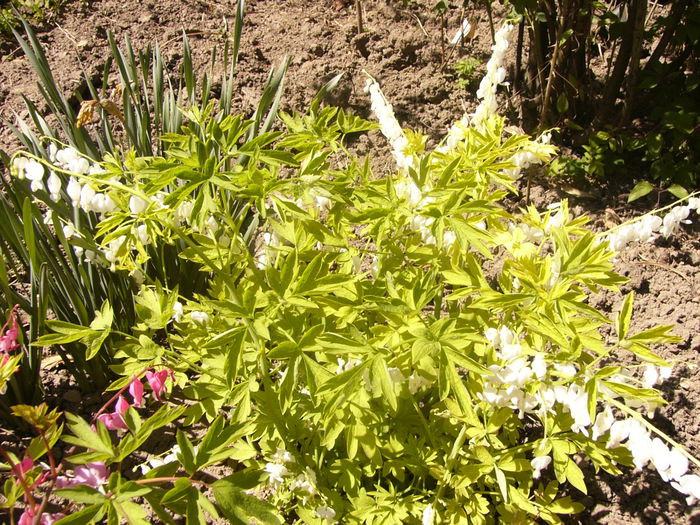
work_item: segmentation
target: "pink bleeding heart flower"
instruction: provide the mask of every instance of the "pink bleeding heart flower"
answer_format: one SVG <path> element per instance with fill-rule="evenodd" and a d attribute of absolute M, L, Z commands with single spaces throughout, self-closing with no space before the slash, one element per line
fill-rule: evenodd
<path fill-rule="evenodd" d="M 10 318 L 5 326 L 11 323 L 11 328 L 4 332 L 0 338 L 0 352 L 4 353 L 6 354 L 15 350 L 19 347 L 18 339 L 19 335 L 19 330 L 14 310 L 10 315 Z"/>
<path fill-rule="evenodd" d="M 48 513 L 42 513 L 39 521 L 39 525 L 51 525 L 62 518 L 66 517 L 66 515 L 62 513 L 56 513 L 52 514 Z M 22 514 L 19 519 L 16 525 L 33 525 L 35 521 L 35 514 L 32 508 L 27 508 Z"/>
<path fill-rule="evenodd" d="M 156 372 L 146 371 L 146 377 L 150 386 L 153 391 L 154 395 L 158 401 L 162 401 L 162 394 L 166 391 L 165 382 L 167 378 L 173 376 L 173 371 L 169 369 L 163 369 Z"/>
<path fill-rule="evenodd" d="M 126 412 L 131 405 L 128 402 L 124 397 L 120 395 L 115 405 L 115 413 L 122 415 Z"/>
<path fill-rule="evenodd" d="M 90 486 L 93 488 L 97 489 L 108 482 L 109 476 L 109 471 L 103 462 L 95 462 L 79 466 L 75 469 L 75 479 L 77 483 Z"/>
<path fill-rule="evenodd" d="M 109 476 L 109 471 L 103 462 L 94 462 L 76 467 L 72 477 L 60 476 L 56 479 L 56 489 L 72 488 L 82 484 L 93 488 L 99 490 L 108 482 Z"/>
<path fill-rule="evenodd" d="M 124 397 L 120 395 L 115 405 L 115 412 L 108 414 L 102 414 L 97 417 L 97 420 L 102 422 L 109 430 L 127 429 L 128 428 L 123 418 L 123 415 L 130 406 Z"/>
<path fill-rule="evenodd" d="M 128 389 L 133 399 L 133 407 L 143 407 L 143 395 L 144 389 L 142 381 L 134 375 Z"/>
<path fill-rule="evenodd" d="M 26 480 L 26 473 L 34 468 L 35 464 L 33 460 L 30 456 L 26 456 L 20 463 L 16 464 L 12 467 L 12 471 L 16 478 L 17 478 L 16 483 L 20 484 L 20 479 L 24 479 L 26 484 L 27 483 L 32 480 Z M 32 488 L 44 482 L 49 477 L 50 473 L 47 471 L 43 473 L 31 483 L 30 488 Z"/>
<path fill-rule="evenodd" d="M 19 519 L 18 524 L 19 525 L 33 525 L 34 521 L 35 515 L 32 509 L 31 508 L 27 508 L 22 514 Z"/>
<path fill-rule="evenodd" d="M 26 456 L 20 463 L 15 464 L 12 468 L 14 474 L 18 479 L 18 484 L 20 478 L 24 478 L 25 473 L 30 470 L 34 467 L 34 461 L 30 456 Z"/>

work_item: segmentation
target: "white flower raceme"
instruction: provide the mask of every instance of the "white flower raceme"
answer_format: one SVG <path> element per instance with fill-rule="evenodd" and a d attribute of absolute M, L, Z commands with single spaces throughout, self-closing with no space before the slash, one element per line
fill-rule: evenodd
<path fill-rule="evenodd" d="M 530 366 L 533 372 L 538 379 L 542 379 L 546 376 L 547 370 L 547 364 L 545 358 L 543 354 L 537 354 L 533 359 Z"/>
<path fill-rule="evenodd" d="M 407 201 L 410 207 L 415 208 L 422 204 L 423 199 L 421 190 L 410 177 L 404 176 L 397 181 L 394 185 L 394 190 L 398 198 Z"/>
<path fill-rule="evenodd" d="M 90 211 L 97 213 L 104 214 L 116 210 L 116 204 L 109 195 L 102 193 L 95 193 L 90 202 L 89 207 Z"/>
<path fill-rule="evenodd" d="M 606 444 L 606 448 L 617 448 L 629 437 L 631 419 L 625 419 L 623 420 L 617 420 L 610 426 L 610 433 Z"/>
<path fill-rule="evenodd" d="M 453 246 L 457 239 L 456 235 L 453 231 L 447 230 L 443 232 L 443 244 L 445 248 L 445 249 L 449 249 Z"/>
<path fill-rule="evenodd" d="M 637 225 L 636 240 L 640 242 L 650 242 L 654 240 L 655 236 L 655 232 L 659 231 L 664 221 L 657 215 L 645 215 Z"/>
<path fill-rule="evenodd" d="M 276 462 L 289 463 L 294 463 L 295 460 L 291 453 L 284 449 L 277 447 L 276 452 L 272 455 L 271 459 Z"/>
<path fill-rule="evenodd" d="M 549 367 L 543 354 L 538 353 L 531 357 L 525 354 L 522 346 L 513 332 L 503 325 L 499 330 L 494 328 L 487 329 L 485 336 L 496 349 L 496 356 L 499 362 L 488 366 L 491 374 L 484 377 L 484 387 L 477 395 L 480 399 L 498 407 L 508 407 L 517 411 L 520 418 L 524 417 L 525 413 L 550 411 L 554 405 L 556 398 L 554 391 L 543 387 L 533 394 L 528 393 L 527 386 L 531 381 L 545 379 Z"/>
<path fill-rule="evenodd" d="M 671 449 L 659 438 L 657 437 L 652 440 L 652 461 L 659 474 L 664 481 L 678 480 L 687 473 L 689 465 L 688 459 L 682 452 L 677 449 Z"/>
<path fill-rule="evenodd" d="M 648 214 L 639 219 L 621 225 L 603 238 L 609 242 L 611 251 L 622 251 L 630 242 L 652 242 L 659 236 L 668 237 L 678 228 L 681 223 L 689 223 L 688 218 L 692 210 L 700 211 L 700 198 L 691 197 L 685 205 L 675 206 L 662 218 L 654 214 Z"/>
<path fill-rule="evenodd" d="M 215 238 L 218 231 L 220 227 L 216 219 L 212 214 L 207 219 L 205 225 L 209 235 L 213 238 Z"/>
<path fill-rule="evenodd" d="M 588 436 L 587 427 L 591 425 L 590 414 L 588 408 L 588 394 L 583 387 L 577 384 L 570 385 L 565 398 L 561 402 L 569 411 L 574 420 L 574 424 L 571 426 L 572 431 L 581 433 Z"/>
<path fill-rule="evenodd" d="M 515 335 L 507 326 L 502 326 L 498 329 L 494 328 L 489 328 L 485 331 L 484 335 L 489 342 L 497 349 L 499 349 L 506 345 L 511 344 L 515 339 Z"/>
<path fill-rule="evenodd" d="M 151 202 L 156 204 L 157 209 L 167 209 L 170 207 L 164 203 L 165 200 L 167 196 L 167 194 L 163 192 L 160 192 L 156 194 L 151 196 L 150 199 Z"/>
<path fill-rule="evenodd" d="M 551 136 L 549 133 L 544 133 L 535 141 L 527 143 L 526 148 L 516 153 L 510 158 L 510 162 L 514 164 L 514 168 L 503 170 L 503 173 L 507 175 L 514 180 L 519 178 L 522 171 L 533 165 L 538 165 L 545 161 L 549 160 L 556 151 L 554 147 L 549 144 Z"/>
<path fill-rule="evenodd" d="M 136 229 L 136 235 L 142 244 L 146 245 L 150 244 L 151 240 L 150 236 L 148 235 L 147 226 L 144 224 L 140 224 Z"/>
<path fill-rule="evenodd" d="M 611 250 L 616 251 L 620 251 L 628 244 L 632 242 L 652 242 L 655 238 L 655 233 L 659 232 L 663 224 L 663 220 L 659 217 L 655 215 L 646 215 L 641 220 L 623 225 L 613 232 L 607 237 Z"/>
<path fill-rule="evenodd" d="M 422 239 L 425 244 L 435 244 L 435 238 L 432 233 L 430 227 L 435 220 L 433 217 L 426 217 L 422 215 L 415 215 L 411 221 L 410 225 L 412 229 L 420 233 Z"/>
<path fill-rule="evenodd" d="M 415 161 L 414 156 L 410 154 L 406 155 L 405 150 L 408 145 L 408 140 L 395 116 L 391 105 L 384 96 L 377 81 L 369 76 L 365 89 L 370 94 L 371 104 L 371 108 L 377 118 L 382 132 L 389 142 L 392 147 L 399 171 L 406 172 L 408 168 L 415 167 Z"/>
<path fill-rule="evenodd" d="M 558 371 L 560 375 L 567 378 L 574 377 L 578 372 L 578 370 L 574 364 L 570 363 L 554 363 L 553 366 Z"/>
<path fill-rule="evenodd" d="M 487 70 L 486 74 L 483 78 L 477 91 L 477 96 L 481 101 L 473 115 L 472 119 L 477 126 L 496 113 L 496 92 L 498 85 L 503 84 L 506 76 L 506 71 L 502 64 L 504 60 L 505 54 L 509 46 L 509 39 L 514 26 L 505 23 L 498 31 L 495 36 L 495 43 L 492 47 L 492 55 L 487 64 Z"/>

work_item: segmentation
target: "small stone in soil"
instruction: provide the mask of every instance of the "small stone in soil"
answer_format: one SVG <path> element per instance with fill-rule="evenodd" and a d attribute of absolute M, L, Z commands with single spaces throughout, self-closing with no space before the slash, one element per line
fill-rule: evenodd
<path fill-rule="evenodd" d="M 78 390 L 74 389 L 69 389 L 71 390 L 67 390 L 63 396 L 63 400 L 72 403 L 80 403 L 82 400 L 82 395 Z"/>

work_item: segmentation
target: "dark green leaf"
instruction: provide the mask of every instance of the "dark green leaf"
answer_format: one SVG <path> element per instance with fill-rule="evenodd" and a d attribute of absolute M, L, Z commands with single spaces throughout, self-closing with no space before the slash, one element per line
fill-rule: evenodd
<path fill-rule="evenodd" d="M 632 202 L 648 194 L 654 190 L 654 186 L 647 181 L 641 181 L 632 189 L 630 193 L 628 198 L 628 202 Z"/>

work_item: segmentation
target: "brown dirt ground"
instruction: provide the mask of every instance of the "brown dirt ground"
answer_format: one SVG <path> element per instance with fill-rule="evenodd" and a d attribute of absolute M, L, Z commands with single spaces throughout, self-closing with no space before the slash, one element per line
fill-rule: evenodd
<path fill-rule="evenodd" d="M 363 70 L 378 78 L 400 121 L 407 127 L 421 130 L 436 142 L 463 112 L 475 106 L 473 93 L 456 88 L 449 67 L 442 69 L 441 22 L 428 8 L 435 2 L 423 0 L 406 9 L 399 0 L 364 0 L 365 34 L 357 35 L 354 2 L 339 0 L 249 0 L 237 76 L 236 108 L 250 115 L 271 66 L 279 63 L 286 54 L 291 58 L 283 107 L 303 111 L 319 88 L 339 71 L 347 73 L 330 102 L 369 118 L 369 101 L 363 91 L 365 80 Z M 81 70 L 94 78 L 101 70 L 109 53 L 106 32 L 113 32 L 120 43 L 128 35 L 136 50 L 157 41 L 174 71 L 181 57 L 181 31 L 188 33 L 196 64 L 205 64 L 213 47 L 222 45 L 226 19 L 231 27 L 235 13 L 235 1 L 173 0 L 130 2 L 111 0 L 73 1 L 39 33 L 59 84 L 68 93 L 85 91 Z M 700 343 L 700 223 L 694 215 L 695 224 L 685 227 L 670 239 L 651 245 L 633 246 L 620 257 L 617 270 L 631 280 L 622 290 L 636 292 L 636 314 L 632 329 L 638 331 L 656 324 L 673 324 L 684 342 L 660 349 L 662 355 L 676 363 L 673 377 L 662 387 L 669 403 L 652 422 L 700 457 L 700 421 L 695 414 L 700 395 L 700 371 L 697 366 Z M 641 524 L 700 523 L 700 514 L 686 505 L 683 496 L 650 471 L 615 477 L 602 474 L 595 478 L 589 469 L 589 496 L 584 498 L 588 510 L 568 523 Z M 642 202 L 636 211 L 623 204 L 631 183 L 586 189 L 588 198 L 575 198 L 549 180 L 534 184 L 531 199 L 538 207 L 570 196 L 578 212 L 589 214 L 599 230 L 609 226 L 610 209 L 627 218 L 652 206 L 652 201 Z M 21 95 L 37 101 L 36 79 L 20 50 L 8 43 L 0 49 L 0 118 L 9 120 L 24 113 Z M 473 11 L 477 29 L 475 37 L 463 46 L 447 47 L 447 66 L 472 55 L 484 63 L 476 74 L 477 82 L 490 55 L 491 38 L 486 15 Z M 384 139 L 374 131 L 354 144 L 357 154 L 381 151 L 375 169 L 390 161 Z M 592 298 L 592 304 L 611 313 L 620 307 L 620 296 L 603 294 Z M 0 147 L 10 152 L 17 147 L 7 126 L 0 122 Z M 78 391 L 71 390 L 61 398 L 65 409 L 83 406 Z M 446 18 L 448 40 L 465 15 L 456 10 Z M 519 116 L 516 109 L 506 104 L 506 113 L 515 120 Z M 496 7 L 497 21 L 505 14 Z"/>

